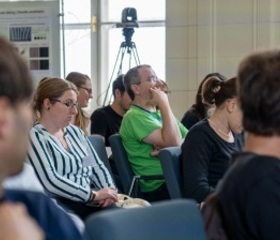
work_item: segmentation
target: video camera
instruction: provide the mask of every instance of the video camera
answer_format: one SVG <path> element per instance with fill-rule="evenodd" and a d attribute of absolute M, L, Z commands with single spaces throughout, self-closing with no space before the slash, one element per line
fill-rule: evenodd
<path fill-rule="evenodd" d="M 139 27 L 137 20 L 137 12 L 135 8 L 124 8 L 122 12 L 122 21 L 121 23 L 117 23 L 116 26 L 118 28 L 132 28 Z"/>
<path fill-rule="evenodd" d="M 122 21 L 121 23 L 117 23 L 116 26 L 118 28 L 123 28 L 123 33 L 127 45 L 131 46 L 131 42 L 132 36 L 134 32 L 134 28 L 136 27 L 138 28 L 139 26 L 137 20 L 137 12 L 135 8 L 124 8 L 122 12 Z"/>

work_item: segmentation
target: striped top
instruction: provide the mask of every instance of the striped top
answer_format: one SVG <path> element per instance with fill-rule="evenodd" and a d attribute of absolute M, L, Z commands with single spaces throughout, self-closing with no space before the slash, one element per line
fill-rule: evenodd
<path fill-rule="evenodd" d="M 69 149 L 65 149 L 59 140 L 48 132 L 40 123 L 36 123 L 30 131 L 30 141 L 31 143 L 28 152 L 28 160 L 34 168 L 38 178 L 45 189 L 52 194 L 66 198 L 75 201 L 85 202 L 89 200 L 92 184 L 95 189 L 101 189 L 105 187 L 115 187 L 112 179 L 107 169 L 99 158 L 97 154 L 88 139 L 79 128 L 73 125 L 70 125 L 64 128 L 64 136 L 69 147 Z"/>

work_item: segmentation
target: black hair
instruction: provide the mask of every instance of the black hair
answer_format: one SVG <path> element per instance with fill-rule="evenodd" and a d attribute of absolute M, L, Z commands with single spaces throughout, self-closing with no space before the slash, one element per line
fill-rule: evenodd
<path fill-rule="evenodd" d="M 218 72 L 215 72 L 207 74 L 201 82 L 198 88 L 198 92 L 197 90 L 195 105 L 194 103 L 192 107 L 193 108 L 195 113 L 200 120 L 201 120 L 207 117 L 207 111 L 209 106 L 206 104 L 202 102 L 202 93 L 201 95 L 202 90 L 202 86 L 205 81 L 209 78 L 212 77 L 216 77 L 223 81 L 226 80 L 226 77 L 220 73 Z"/>
<path fill-rule="evenodd" d="M 206 80 L 202 86 L 202 101 L 208 105 L 214 105 L 218 108 L 228 99 L 235 97 L 237 97 L 237 86 L 236 81 L 237 81 L 235 77 L 227 80 L 223 81 L 216 77 L 211 77 Z"/>
<path fill-rule="evenodd" d="M 115 90 L 117 90 L 117 89 L 121 92 L 122 96 L 125 91 L 126 91 L 125 88 L 123 80 L 124 78 L 124 74 L 119 75 L 113 82 L 112 87 L 112 93 L 114 97 L 115 95 Z"/>

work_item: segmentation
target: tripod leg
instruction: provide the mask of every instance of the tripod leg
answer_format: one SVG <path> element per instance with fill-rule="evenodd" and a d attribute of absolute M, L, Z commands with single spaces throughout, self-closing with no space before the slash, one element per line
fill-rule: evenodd
<path fill-rule="evenodd" d="M 104 107 L 107 103 L 108 94 L 110 89 L 110 86 L 113 80 L 115 72 L 118 62 L 120 62 L 119 68 L 117 73 L 118 73 L 119 76 L 122 72 L 122 64 L 126 48 L 126 46 L 125 42 L 122 42 L 119 48 L 119 49 L 114 65 L 113 69 L 108 86 L 106 90 L 106 92 L 103 103 L 102 107 L 103 105 Z M 109 100 L 109 103 L 111 100 L 112 94 Z"/>
<path fill-rule="evenodd" d="M 132 52 L 134 59 L 136 65 L 140 65 L 140 61 L 136 45 L 133 41 L 132 43 Z"/>

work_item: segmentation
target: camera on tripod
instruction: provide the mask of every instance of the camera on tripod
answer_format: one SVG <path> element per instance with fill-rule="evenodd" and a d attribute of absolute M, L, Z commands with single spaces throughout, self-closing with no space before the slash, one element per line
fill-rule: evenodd
<path fill-rule="evenodd" d="M 140 62 L 140 61 L 136 45 L 132 40 L 132 36 L 134 32 L 134 28 L 139 26 L 137 20 L 137 12 L 135 8 L 125 8 L 122 12 L 122 22 L 116 24 L 117 29 L 118 28 L 124 28 L 122 29 L 123 33 L 124 38 L 125 36 L 125 41 L 123 41 L 120 45 L 120 47 L 115 62 L 110 80 L 108 85 L 103 103 L 103 106 L 107 105 L 106 104 L 111 102 L 111 100 L 112 94 L 108 102 L 108 95 L 110 88 L 111 83 L 114 78 L 116 70 L 117 70 L 117 76 L 118 76 L 123 73 L 123 64 L 125 55 L 127 52 L 128 58 L 128 69 L 132 68 L 131 67 L 132 62 L 136 63 L 134 64 L 139 66 Z M 118 70 L 117 69 L 117 65 L 119 65 Z"/>
<path fill-rule="evenodd" d="M 137 20 L 137 12 L 135 8 L 124 8 L 122 12 L 122 21 L 121 23 L 117 23 L 116 26 L 118 28 L 132 28 L 139 27 Z"/>
<path fill-rule="evenodd" d="M 116 26 L 118 28 L 123 28 L 123 34 L 125 38 L 126 43 L 129 45 L 131 45 L 131 39 L 134 32 L 134 28 L 136 27 L 138 28 L 139 26 L 137 20 L 137 12 L 135 8 L 124 8 L 122 12 L 122 21 L 121 23 L 117 23 Z"/>

